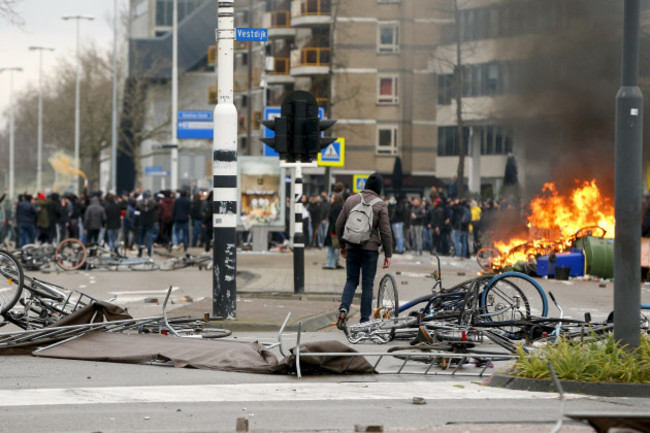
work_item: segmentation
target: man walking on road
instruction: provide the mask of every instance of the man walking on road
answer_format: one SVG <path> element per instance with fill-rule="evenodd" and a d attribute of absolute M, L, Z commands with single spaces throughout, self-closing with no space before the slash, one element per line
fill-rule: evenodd
<path fill-rule="evenodd" d="M 338 329 L 344 329 L 346 325 L 348 312 L 361 276 L 362 292 L 361 297 L 360 322 L 369 321 L 372 307 L 373 287 L 379 254 L 379 247 L 383 246 L 385 257 L 382 268 L 386 269 L 390 266 L 392 253 L 392 237 L 387 206 L 385 202 L 379 198 L 383 183 L 383 178 L 377 173 L 372 173 L 367 180 L 364 189 L 361 193 L 348 197 L 336 222 L 336 232 L 340 242 L 341 256 L 346 259 L 346 265 L 347 279 L 343 290 L 337 325 Z M 372 209 L 372 215 L 369 238 L 362 243 L 354 244 L 350 242 L 351 236 L 347 235 L 346 224 L 350 218 L 356 218 L 359 212 L 354 210 L 362 201 L 371 205 Z"/>

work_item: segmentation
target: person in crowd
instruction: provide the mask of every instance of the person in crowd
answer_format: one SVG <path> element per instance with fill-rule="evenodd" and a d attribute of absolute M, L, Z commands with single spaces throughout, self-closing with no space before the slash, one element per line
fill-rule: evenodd
<path fill-rule="evenodd" d="M 327 252 L 327 258 L 326 265 L 322 269 L 343 269 L 344 267 L 338 263 L 340 252 L 340 243 L 336 231 L 336 222 L 343 206 L 344 201 L 341 195 L 337 194 L 332 194 L 330 201 L 329 210 L 327 218 L 327 222 L 328 230 L 324 242 Z"/>
<path fill-rule="evenodd" d="M 475 254 L 482 248 L 481 241 L 481 208 L 477 200 L 473 200 L 470 202 L 471 220 L 471 229 L 472 235 L 473 253 Z"/>
<path fill-rule="evenodd" d="M 16 208 L 16 223 L 18 227 L 18 248 L 35 241 L 35 237 L 37 214 L 38 211 L 34 203 L 35 201 L 31 195 L 27 194 L 24 194 L 19 197 L 19 201 Z"/>
<path fill-rule="evenodd" d="M 202 221 L 202 229 L 205 233 L 205 243 L 204 252 L 209 253 L 213 240 L 213 192 L 211 189 L 205 201 L 206 203 L 204 210 Z"/>
<path fill-rule="evenodd" d="M 191 243 L 192 247 L 197 247 L 202 240 L 201 231 L 202 219 L 204 207 L 204 200 L 201 200 L 201 193 L 197 193 L 193 195 L 191 206 L 192 234 L 192 239 Z"/>
<path fill-rule="evenodd" d="M 158 206 L 158 219 L 160 231 L 159 237 L 160 239 L 160 243 L 164 248 L 168 249 L 171 247 L 172 235 L 172 227 L 173 223 L 172 220 L 174 200 L 170 191 L 166 190 L 162 192 L 162 196 Z"/>
<path fill-rule="evenodd" d="M 426 214 L 424 207 L 419 198 L 415 197 L 411 203 L 411 211 L 410 216 L 411 220 L 410 231 L 411 246 L 417 255 L 422 255 L 422 237 L 424 221 Z"/>
<path fill-rule="evenodd" d="M 43 193 L 41 191 L 38 195 L 38 199 L 36 203 L 37 211 L 37 218 L 36 225 L 38 234 L 37 237 L 39 242 L 44 243 L 49 243 L 51 242 L 49 217 L 51 202 L 47 196 Z"/>
<path fill-rule="evenodd" d="M 62 215 L 63 210 L 62 208 L 59 193 L 53 192 L 49 195 L 50 205 L 48 208 L 48 214 L 49 232 L 48 237 L 50 242 L 58 243 L 61 240 L 60 235 L 57 230 L 58 229 L 59 221 Z"/>
<path fill-rule="evenodd" d="M 143 193 L 141 198 L 136 202 L 136 216 L 138 229 L 138 257 L 142 257 L 143 250 L 146 246 L 148 256 L 151 257 L 154 237 L 157 235 L 158 224 L 158 204 L 149 190 L 143 191 Z"/>
<path fill-rule="evenodd" d="M 187 190 L 182 190 L 178 198 L 175 199 L 173 207 L 172 216 L 173 230 L 174 234 L 173 238 L 174 240 L 173 244 L 174 248 L 178 248 L 180 243 L 182 242 L 184 251 L 186 252 L 189 245 L 189 232 L 188 225 L 192 211 L 192 204 L 187 197 Z"/>
<path fill-rule="evenodd" d="M 457 176 L 458 175 L 454 174 L 451 177 L 451 182 L 448 187 L 448 191 L 447 195 L 449 200 L 452 201 L 456 200 L 458 197 L 458 188 L 459 190 Z"/>
<path fill-rule="evenodd" d="M 394 238 L 395 248 L 395 252 L 398 254 L 403 254 L 405 250 L 404 231 L 404 213 L 406 208 L 405 203 L 405 199 L 400 193 L 397 197 L 393 196 L 389 199 L 389 217 Z"/>
<path fill-rule="evenodd" d="M 330 205 L 330 199 L 326 192 L 322 192 L 320 196 L 319 211 L 319 223 L 317 231 L 317 244 L 319 248 L 323 248 L 325 245 L 325 239 L 327 235 L 329 227 L 329 222 L 328 218 Z"/>
<path fill-rule="evenodd" d="M 432 234 L 428 222 L 431 216 L 432 209 L 429 202 L 424 198 L 422 198 L 422 205 L 425 211 L 423 220 L 422 231 L 422 250 L 427 251 L 432 251 L 433 247 L 432 242 Z"/>
<path fill-rule="evenodd" d="M 372 229 L 369 240 L 362 245 L 354 245 L 347 242 L 343 239 L 344 229 L 351 210 L 363 200 L 368 204 L 380 196 L 383 183 L 383 177 L 377 173 L 372 173 L 366 181 L 365 188 L 361 193 L 349 197 L 345 202 L 336 222 L 336 233 L 340 243 L 340 255 L 346 259 L 346 270 L 347 276 L 341 299 L 337 327 L 343 330 L 346 326 L 348 313 L 356 290 L 361 279 L 362 292 L 361 297 L 360 322 L 369 321 L 372 308 L 373 286 L 376 273 L 380 246 L 383 247 L 385 257 L 382 268 L 386 269 L 390 266 L 392 254 L 392 236 L 386 203 L 380 199 L 375 201 L 372 207 L 373 213 Z"/>
<path fill-rule="evenodd" d="M 310 218 L 309 207 L 309 203 L 308 199 L 306 195 L 302 195 L 301 199 L 302 207 L 302 225 L 305 248 L 311 248 L 311 240 L 313 235 L 311 223 Z"/>
<path fill-rule="evenodd" d="M 68 198 L 69 197 L 65 194 L 60 198 L 61 208 L 61 216 L 59 217 L 58 224 L 59 241 L 62 241 L 70 237 L 70 219 L 73 211 L 72 204 Z"/>
<path fill-rule="evenodd" d="M 122 223 L 122 211 L 123 209 L 122 202 L 117 200 L 114 194 L 108 192 L 104 205 L 106 217 L 106 235 L 109 248 L 112 254 L 116 254 L 118 245 L 118 236 Z"/>
<path fill-rule="evenodd" d="M 130 196 L 125 193 L 123 199 L 125 204 L 124 209 L 124 213 L 122 225 L 123 235 L 123 239 L 125 246 L 125 250 L 129 251 L 133 249 L 133 245 L 135 241 L 136 233 L 136 200 L 132 195 Z"/>
<path fill-rule="evenodd" d="M 102 240 L 99 238 L 101 229 L 106 225 L 106 212 L 104 208 L 101 204 L 99 194 L 95 193 L 91 199 L 90 204 L 86 209 L 84 215 L 84 230 L 86 234 L 86 244 L 94 244 L 98 243 Z"/>

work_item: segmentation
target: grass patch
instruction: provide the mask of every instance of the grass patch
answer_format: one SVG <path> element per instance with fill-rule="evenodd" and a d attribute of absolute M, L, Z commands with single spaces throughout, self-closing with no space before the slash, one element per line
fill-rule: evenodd
<path fill-rule="evenodd" d="M 520 345 L 518 349 L 518 357 L 509 374 L 522 378 L 545 379 L 552 379 L 546 363 L 550 362 L 560 380 L 569 380 L 587 382 L 621 383 L 636 384 L 650 384 L 650 336 L 642 335 L 639 347 L 633 351 L 628 351 L 614 340 L 613 336 L 600 340 L 592 340 L 585 342 L 579 342 L 562 339 L 556 343 L 547 345 L 539 350 L 526 354 Z"/>

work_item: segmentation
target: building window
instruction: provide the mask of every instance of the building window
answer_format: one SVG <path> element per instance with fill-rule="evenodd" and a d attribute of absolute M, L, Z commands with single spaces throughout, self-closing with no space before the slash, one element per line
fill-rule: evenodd
<path fill-rule="evenodd" d="M 511 129 L 505 127 L 489 125 L 491 126 L 473 127 L 473 133 L 480 136 L 481 155 L 505 155 L 513 153 L 513 134 Z"/>
<path fill-rule="evenodd" d="M 399 52 L 399 23 L 395 22 L 380 22 L 378 25 L 378 38 L 377 51 L 380 53 L 394 53 Z"/>
<path fill-rule="evenodd" d="M 398 91 L 398 77 L 395 75 L 387 75 L 385 76 L 380 76 L 378 80 L 378 95 L 377 104 L 396 104 L 399 102 Z"/>
<path fill-rule="evenodd" d="M 393 155 L 397 154 L 398 146 L 398 125 L 382 125 L 377 128 L 377 136 L 376 155 Z"/>
<path fill-rule="evenodd" d="M 447 126 L 438 128 L 438 156 L 459 156 L 458 133 L 458 126 Z M 469 132 L 469 127 L 463 127 L 463 139 L 466 156 L 468 154 Z"/>

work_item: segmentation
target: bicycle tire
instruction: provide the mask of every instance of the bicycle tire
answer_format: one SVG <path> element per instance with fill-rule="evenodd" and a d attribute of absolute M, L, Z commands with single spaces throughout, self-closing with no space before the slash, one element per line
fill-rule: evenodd
<path fill-rule="evenodd" d="M 74 238 L 69 238 L 59 243 L 55 252 L 55 259 L 57 264 L 64 270 L 75 270 L 84 265 L 87 253 L 86 249 L 82 242 Z"/>
<path fill-rule="evenodd" d="M 4 250 L 0 250 L 0 314 L 4 314 L 12 308 L 21 296 L 24 283 L 24 274 L 23 269 L 19 261 L 10 253 Z"/>
<path fill-rule="evenodd" d="M 147 262 L 133 264 L 128 266 L 129 269 L 133 271 L 151 271 L 159 269 L 159 266 L 157 265 L 152 261 L 145 261 Z"/>
<path fill-rule="evenodd" d="M 160 265 L 160 270 L 165 271 L 169 271 L 181 269 L 188 267 L 189 265 L 188 261 L 183 257 L 178 258 L 173 258 L 163 261 Z"/>
<path fill-rule="evenodd" d="M 379 318 L 398 317 L 399 313 L 399 303 L 397 285 L 395 279 L 391 274 L 387 273 L 381 279 L 379 283 L 377 295 L 377 311 L 381 317 L 376 317 Z"/>
<path fill-rule="evenodd" d="M 501 253 L 497 250 L 493 248 L 489 247 L 484 247 L 477 251 L 476 258 L 477 262 L 483 271 L 489 272 L 493 272 L 494 268 L 493 263 L 501 257 Z"/>
<path fill-rule="evenodd" d="M 517 291 L 522 295 L 522 301 L 528 310 L 527 315 L 530 317 L 547 317 L 548 313 L 548 300 L 544 290 L 534 279 L 525 274 L 517 272 L 506 272 L 492 278 L 487 284 L 481 294 L 480 299 L 480 306 L 484 313 L 488 312 L 487 304 L 490 302 L 489 299 L 490 294 L 497 294 L 499 287 L 503 287 L 504 281 L 511 287 L 517 287 Z"/>

